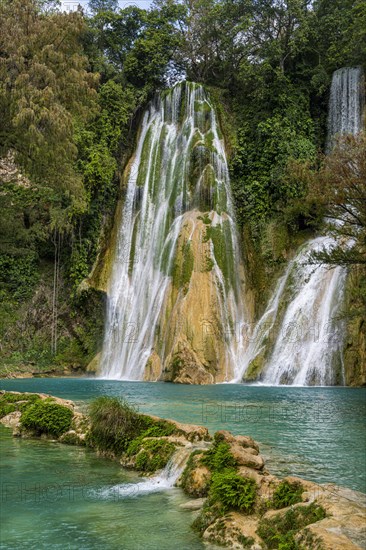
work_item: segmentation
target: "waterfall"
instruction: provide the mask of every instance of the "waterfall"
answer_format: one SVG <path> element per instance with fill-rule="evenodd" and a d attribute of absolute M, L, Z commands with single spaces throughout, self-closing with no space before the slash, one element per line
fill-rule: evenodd
<path fill-rule="evenodd" d="M 333 146 L 335 137 L 340 134 L 351 134 L 355 135 L 361 131 L 362 127 L 362 119 L 364 99 L 364 91 L 363 72 L 360 66 L 355 68 L 343 68 L 336 71 L 333 75 L 330 93 L 328 124 L 327 153 L 329 153 Z"/>
<path fill-rule="evenodd" d="M 255 327 L 246 355 L 242 364 L 241 379 L 252 381 L 257 380 L 270 385 L 288 384 L 293 385 L 332 385 L 344 383 L 342 351 L 344 334 L 344 325 L 339 316 L 344 297 L 345 285 L 347 271 L 340 267 L 330 269 L 325 266 L 310 264 L 308 258 L 311 251 L 326 249 L 335 245 L 335 240 L 326 236 L 320 236 L 303 245 L 294 259 L 290 261 L 285 273 L 279 281 L 265 312 Z M 343 68 L 334 73 L 331 87 L 329 108 L 327 148 L 329 152 L 337 135 L 346 133 L 355 134 L 361 131 L 363 106 L 363 76 L 361 68 Z"/>
<path fill-rule="evenodd" d="M 223 141 L 210 100 L 201 86 L 188 82 L 176 86 L 150 103 L 142 120 L 136 151 L 126 170 L 124 202 L 117 232 L 117 241 L 107 298 L 107 317 L 101 363 L 101 376 L 105 378 L 135 380 L 143 380 L 147 365 L 158 364 L 159 374 L 154 373 L 155 379 L 185 362 L 176 350 L 184 348 L 185 357 L 190 354 L 202 365 L 202 377 L 208 365 L 214 373 L 212 381 L 231 378 L 237 373 L 240 350 L 233 335 L 233 325 L 243 319 L 244 309 L 241 299 L 240 255 L 237 240 L 228 172 Z M 209 324 L 208 333 L 219 333 L 224 343 L 222 350 L 212 344 L 208 352 L 207 336 L 202 328 L 202 345 L 195 343 L 192 326 Z M 195 308 L 189 301 L 195 286 L 199 285 L 199 278 L 206 283 L 207 300 L 200 306 L 198 293 Z"/>

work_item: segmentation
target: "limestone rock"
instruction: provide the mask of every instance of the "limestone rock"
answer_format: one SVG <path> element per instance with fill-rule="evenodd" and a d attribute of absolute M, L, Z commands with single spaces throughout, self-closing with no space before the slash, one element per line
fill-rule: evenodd
<path fill-rule="evenodd" d="M 19 428 L 20 424 L 21 412 L 19 411 L 14 411 L 1 418 L 0 421 L 5 427 L 11 428 L 14 430 L 18 428 Z"/>
<path fill-rule="evenodd" d="M 197 499 L 191 500 L 180 505 L 181 510 L 182 509 L 195 511 L 196 510 L 200 510 L 203 506 L 206 500 L 206 498 L 195 498 Z"/>
<path fill-rule="evenodd" d="M 162 367 L 160 358 L 156 352 L 157 351 L 153 351 L 148 360 L 146 364 L 144 375 L 144 380 L 149 381 L 156 381 L 160 378 L 162 371 Z"/>
<path fill-rule="evenodd" d="M 162 311 L 154 344 L 154 349 L 159 357 L 162 365 L 161 380 L 190 384 L 210 384 L 230 380 L 233 376 L 233 366 L 227 363 L 227 328 L 223 319 L 223 295 L 226 291 L 218 281 L 212 257 L 213 247 L 209 235 L 209 228 L 216 227 L 213 213 L 207 216 L 196 210 L 185 213 L 178 241 L 172 280 L 167 290 L 161 310 Z M 229 297 L 226 296 L 224 310 L 231 322 L 235 322 L 233 289 Z M 152 369 L 148 361 L 145 376 L 149 380 L 155 379 L 157 370 Z M 231 283 L 227 281 L 229 288 Z"/>
<path fill-rule="evenodd" d="M 235 443 L 230 446 L 230 451 L 239 466 L 246 466 L 253 469 L 258 470 L 262 470 L 264 466 L 264 462 L 263 458 L 259 455 L 255 455 L 251 453 L 246 449 Z"/>

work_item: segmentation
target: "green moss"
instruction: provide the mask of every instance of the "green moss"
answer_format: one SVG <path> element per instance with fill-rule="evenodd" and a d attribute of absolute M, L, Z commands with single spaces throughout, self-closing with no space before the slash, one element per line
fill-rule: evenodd
<path fill-rule="evenodd" d="M 262 370 L 264 365 L 264 358 L 263 354 L 259 354 L 251 361 L 243 377 L 243 380 L 248 381 L 253 381 L 258 379 L 258 377 Z"/>
<path fill-rule="evenodd" d="M 298 506 L 287 511 L 286 514 L 279 514 L 269 519 L 262 519 L 259 525 L 257 532 L 266 544 L 268 549 L 295 550 L 301 550 L 301 548 L 295 540 L 296 533 L 305 527 L 326 517 L 325 510 L 314 502 L 308 506 Z M 315 547 L 305 546 L 309 550 Z"/>
<path fill-rule="evenodd" d="M 0 418 L 12 412 L 18 411 L 23 412 L 30 406 L 41 399 L 37 394 L 23 394 L 9 393 L 5 392 L 7 393 L 0 394 Z"/>
<path fill-rule="evenodd" d="M 197 219 L 201 220 L 205 225 L 209 225 L 213 222 L 212 221 L 209 216 L 209 213 L 204 213 L 203 216 L 198 216 Z"/>
<path fill-rule="evenodd" d="M 194 258 L 192 250 L 190 241 L 186 241 L 183 245 L 181 249 L 181 253 L 177 255 L 175 263 L 173 270 L 173 283 L 176 288 L 181 289 L 186 293 L 188 290 L 189 284 L 193 270 L 194 264 Z"/>
<path fill-rule="evenodd" d="M 21 421 L 21 426 L 26 429 L 34 431 L 39 435 L 43 434 L 43 433 L 57 437 L 70 429 L 73 413 L 69 408 L 52 402 L 40 401 L 29 406 L 22 414 Z"/>
<path fill-rule="evenodd" d="M 141 446 L 136 458 L 136 468 L 141 471 L 152 473 L 165 467 L 177 447 L 173 443 L 163 439 L 146 439 L 141 442 Z"/>
<path fill-rule="evenodd" d="M 0 402 L 0 418 L 2 418 L 7 415 L 17 410 L 17 408 L 15 404 L 11 403 Z"/>
<path fill-rule="evenodd" d="M 221 225 L 207 226 L 204 241 L 205 243 L 210 239 L 213 244 L 214 257 L 223 275 L 225 282 L 227 288 L 230 284 L 235 290 L 236 286 L 234 279 L 234 255 L 230 223 L 226 221 Z"/>

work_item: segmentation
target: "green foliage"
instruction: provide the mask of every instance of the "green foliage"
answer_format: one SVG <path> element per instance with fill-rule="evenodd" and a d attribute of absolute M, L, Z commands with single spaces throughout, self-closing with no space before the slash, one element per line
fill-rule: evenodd
<path fill-rule="evenodd" d="M 115 398 L 105 396 L 101 396 L 93 401 L 89 407 L 89 413 L 91 421 L 90 437 L 90 444 L 103 451 L 108 451 L 118 455 L 122 454 L 127 448 L 131 440 L 139 436 L 145 426 L 143 416 L 138 414 L 137 410 L 125 401 Z"/>
<path fill-rule="evenodd" d="M 301 550 L 301 547 L 295 542 L 294 536 L 297 532 L 310 524 L 317 522 L 326 517 L 326 513 L 322 507 L 314 503 L 307 506 L 300 506 L 290 509 L 284 515 L 279 514 L 269 519 L 262 519 L 259 525 L 257 532 L 266 544 L 269 549 L 294 550 Z M 312 548 L 311 546 L 306 548 Z"/>
<path fill-rule="evenodd" d="M 7 403 L 0 399 L 0 418 L 1 418 L 17 410 L 17 407 L 12 403 Z"/>
<path fill-rule="evenodd" d="M 303 488 L 300 482 L 295 482 L 291 483 L 285 480 L 281 482 L 275 490 L 273 494 L 272 501 L 272 508 L 278 509 L 286 507 L 297 503 L 302 501 Z"/>
<path fill-rule="evenodd" d="M 251 513 L 255 505 L 256 495 L 256 484 L 254 480 L 248 478 L 244 478 L 237 474 L 234 470 L 226 469 L 226 470 L 214 472 L 212 478 L 209 495 L 210 502 L 220 502 L 222 505 L 224 510 L 228 510 L 232 509 L 247 513 Z"/>
<path fill-rule="evenodd" d="M 202 464 L 206 466 L 213 472 L 220 472 L 225 469 L 232 468 L 236 468 L 236 462 L 233 456 L 230 452 L 230 447 L 228 443 L 215 441 L 211 448 L 205 453 L 201 460 Z"/>
<path fill-rule="evenodd" d="M 0 418 L 10 413 L 15 411 L 19 411 L 24 412 L 27 408 L 40 400 L 40 397 L 36 394 L 20 394 L 6 393 L 2 393 L 0 396 Z"/>
<path fill-rule="evenodd" d="M 175 432 L 175 428 L 173 424 L 165 421 L 156 421 L 147 415 L 139 414 L 136 409 L 126 401 L 116 398 L 103 396 L 96 399 L 90 404 L 89 411 L 91 422 L 91 427 L 89 437 L 89 441 L 90 445 L 104 451 L 110 452 L 116 455 L 120 455 L 125 452 L 130 456 L 137 453 L 145 437 L 153 437 L 168 436 Z"/>
<path fill-rule="evenodd" d="M 44 433 L 53 436 L 58 437 L 69 429 L 70 429 L 73 413 L 70 409 L 66 407 L 53 402 L 49 402 L 40 400 L 30 406 L 22 413 L 21 422 L 22 427 L 35 432 L 39 435 Z"/>
<path fill-rule="evenodd" d="M 137 452 L 136 463 L 136 468 L 141 471 L 152 473 L 165 467 L 167 463 L 173 454 L 176 448 L 173 443 L 162 439 L 151 439 L 142 441 Z"/>

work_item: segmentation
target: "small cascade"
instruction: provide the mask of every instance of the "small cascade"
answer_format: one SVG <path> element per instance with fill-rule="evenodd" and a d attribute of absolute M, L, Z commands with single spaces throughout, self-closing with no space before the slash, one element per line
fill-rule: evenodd
<path fill-rule="evenodd" d="M 326 249 L 335 245 L 335 240 L 326 236 L 321 236 L 305 244 L 288 266 L 284 275 L 279 281 L 265 312 L 255 327 L 249 346 L 242 365 L 241 376 L 236 380 L 257 381 L 271 385 L 332 385 L 344 383 L 342 354 L 344 331 L 343 323 L 340 318 L 340 309 L 344 299 L 345 284 L 347 271 L 340 267 L 331 269 L 309 263 L 309 255 L 312 251 Z M 342 134 L 357 134 L 362 129 L 363 97 L 363 74 L 361 68 L 345 68 L 334 72 L 331 89 L 329 109 L 327 149 L 331 150 L 336 136 Z"/>
<path fill-rule="evenodd" d="M 177 367 L 191 369 L 185 376 L 194 376 L 192 365 L 196 364 L 201 376 L 205 382 L 231 379 L 237 371 L 241 351 L 232 334 L 234 323 L 242 321 L 244 314 L 241 291 L 240 257 L 236 234 L 228 171 L 223 142 L 212 105 L 202 86 L 187 82 L 175 86 L 171 91 L 151 102 L 143 118 L 135 154 L 127 169 L 125 197 L 118 229 L 116 251 L 109 284 L 107 303 L 107 317 L 100 375 L 105 378 L 133 380 L 156 379 L 169 372 L 171 381 L 180 374 Z"/>
<path fill-rule="evenodd" d="M 174 487 L 184 470 L 188 460 L 194 448 L 193 446 L 190 447 L 183 447 L 178 449 L 171 458 L 163 470 L 160 471 L 157 475 L 147 478 L 141 482 L 125 484 L 120 484 L 106 489 L 98 494 L 103 498 L 122 498 L 137 497 L 141 495 L 167 490 Z"/>

